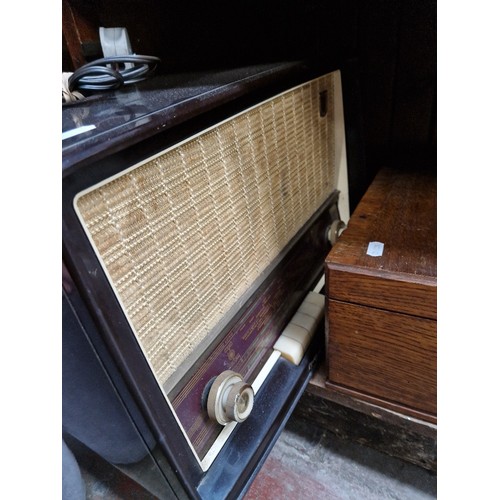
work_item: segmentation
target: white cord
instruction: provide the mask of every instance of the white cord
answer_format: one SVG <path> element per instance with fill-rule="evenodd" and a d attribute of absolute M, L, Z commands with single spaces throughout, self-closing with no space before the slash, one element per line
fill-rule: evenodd
<path fill-rule="evenodd" d="M 76 91 L 69 91 L 69 77 L 74 73 L 68 72 L 62 72 L 62 98 L 64 102 L 73 102 L 79 100 L 84 99 L 84 97 L 80 92 Z"/>

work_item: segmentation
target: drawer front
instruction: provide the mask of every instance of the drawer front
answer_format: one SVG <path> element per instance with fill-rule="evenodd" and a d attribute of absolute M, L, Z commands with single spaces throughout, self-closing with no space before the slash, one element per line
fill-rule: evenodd
<path fill-rule="evenodd" d="M 359 272 L 348 271 L 339 269 L 337 265 L 327 269 L 327 284 L 328 290 L 327 295 L 332 299 L 338 300 L 410 315 L 437 320 L 437 286 L 435 281 L 429 279 L 427 283 L 423 280 L 416 282 L 405 280 L 406 276 L 391 275 L 387 272 L 385 277 L 369 274 L 364 269 Z"/>
<path fill-rule="evenodd" d="M 436 384 L 437 373 L 436 358 L 436 322 L 432 320 L 333 300 L 329 300 L 328 309 L 329 318 L 328 331 L 328 371 L 329 381 L 339 387 L 354 391 L 391 408 L 405 407 L 418 413 L 436 415 L 436 401 L 437 397 Z"/>

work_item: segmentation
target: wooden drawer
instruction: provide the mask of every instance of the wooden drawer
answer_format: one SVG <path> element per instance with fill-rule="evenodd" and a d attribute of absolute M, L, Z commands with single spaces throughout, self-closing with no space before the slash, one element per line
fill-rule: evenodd
<path fill-rule="evenodd" d="M 381 310 L 334 300 L 328 300 L 328 317 L 331 318 L 328 349 L 329 367 L 329 379 L 341 388 L 363 394 L 374 402 L 391 407 L 395 410 L 429 420 L 436 414 L 436 322 L 429 319 Z"/>
<path fill-rule="evenodd" d="M 326 258 L 327 331 L 328 347 L 326 384 L 333 389 L 395 411 L 436 423 L 436 329 L 437 307 L 436 218 L 436 176 L 421 173 L 387 170 L 381 170 L 353 214 L 346 229 Z M 381 247 L 378 254 L 368 250 L 373 243 Z"/>

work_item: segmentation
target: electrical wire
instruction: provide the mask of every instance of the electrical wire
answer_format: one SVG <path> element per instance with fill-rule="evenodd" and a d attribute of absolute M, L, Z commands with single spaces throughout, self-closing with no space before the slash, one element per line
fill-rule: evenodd
<path fill-rule="evenodd" d="M 111 90 L 116 89 L 124 85 L 132 84 L 145 79 L 155 71 L 160 59 L 154 56 L 134 55 L 126 55 L 101 58 L 86 64 L 77 69 L 68 79 L 68 86 L 70 93 L 77 89 L 94 91 Z M 127 67 L 127 63 L 131 63 L 132 66 Z"/>

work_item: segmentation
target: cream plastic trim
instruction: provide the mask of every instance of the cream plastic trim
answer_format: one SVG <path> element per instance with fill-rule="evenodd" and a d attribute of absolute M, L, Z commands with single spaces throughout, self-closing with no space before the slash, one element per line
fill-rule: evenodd
<path fill-rule="evenodd" d="M 335 179 L 334 184 L 340 192 L 338 204 L 339 212 L 341 220 L 347 225 L 350 217 L 349 200 L 349 194 L 345 134 L 344 114 L 341 75 L 340 69 L 333 72 L 334 84 L 334 119 L 335 141 Z"/>

